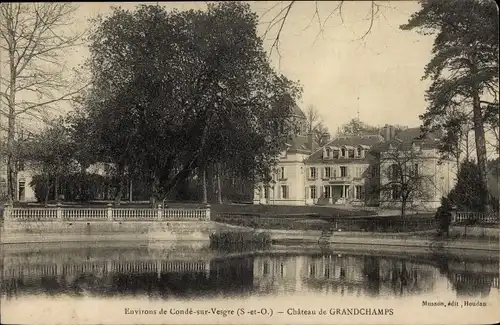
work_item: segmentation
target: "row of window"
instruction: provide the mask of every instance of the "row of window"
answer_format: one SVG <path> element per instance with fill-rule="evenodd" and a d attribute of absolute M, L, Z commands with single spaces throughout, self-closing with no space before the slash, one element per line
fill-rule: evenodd
<path fill-rule="evenodd" d="M 329 178 L 346 177 L 350 175 L 349 170 L 347 166 L 340 166 L 340 170 L 334 167 L 324 167 L 322 170 L 322 177 L 325 178 Z M 354 177 L 362 177 L 363 172 L 366 168 L 361 166 L 357 166 L 353 169 L 354 171 Z M 315 167 L 309 167 L 308 178 L 311 179 L 316 179 L 317 177 L 317 168 Z M 337 177 L 337 174 L 338 170 L 339 172 Z"/>
<path fill-rule="evenodd" d="M 406 169 L 406 165 L 394 164 L 392 164 L 389 169 L 388 179 L 389 178 L 396 178 L 401 176 L 402 175 L 408 176 L 402 169 Z M 415 177 L 419 176 L 419 164 L 414 164 L 410 170 L 409 175 Z"/>
<path fill-rule="evenodd" d="M 289 189 L 287 185 L 282 185 L 278 188 L 280 189 L 279 196 L 280 199 L 288 199 L 289 197 Z M 264 197 L 265 199 L 269 199 L 269 187 L 264 187 Z"/>
<path fill-rule="evenodd" d="M 319 196 L 322 198 L 332 198 L 334 195 L 334 186 L 326 186 L 322 187 L 323 193 Z M 354 198 L 360 200 L 364 198 L 364 187 L 359 185 L 356 185 L 354 189 Z M 309 198 L 311 199 L 315 199 L 319 198 L 318 195 L 317 190 L 317 186 L 313 185 L 309 187 Z M 340 197 L 342 198 L 350 195 L 346 192 L 343 192 L 343 187 L 340 193 Z M 349 188 L 345 190 L 349 191 Z"/>
<path fill-rule="evenodd" d="M 309 193 L 308 197 L 311 199 L 318 199 L 319 197 L 326 198 L 333 198 L 333 186 L 328 186 L 322 187 L 323 192 L 321 195 L 317 190 L 317 186 L 309 186 Z M 289 189 L 287 185 L 281 185 L 279 188 L 279 199 L 289 199 Z M 354 191 L 354 198 L 360 200 L 364 198 L 364 187 L 356 184 Z M 269 200 L 269 187 L 264 187 L 264 198 Z M 347 193 L 341 192 L 340 197 L 345 197 Z"/>
<path fill-rule="evenodd" d="M 351 175 L 351 170 L 354 174 L 354 177 L 362 178 L 361 177 L 365 176 L 363 175 L 367 168 L 362 166 L 357 166 L 350 168 L 347 166 L 341 166 L 339 168 L 328 166 L 323 168 L 313 167 L 308 167 L 308 179 L 318 179 L 318 171 L 320 168 L 322 173 L 321 176 L 323 178 L 329 178 L 346 177 Z M 398 164 L 392 164 L 389 169 L 389 173 L 388 177 L 393 178 L 398 177 L 402 172 L 402 168 L 406 167 Z M 285 167 L 280 167 L 277 174 L 280 180 L 286 180 L 286 171 Z M 419 176 L 419 164 L 414 164 L 410 171 L 412 176 Z M 379 170 L 378 166 L 373 166 L 370 168 L 371 176 L 379 176 Z"/>
<path fill-rule="evenodd" d="M 355 149 L 348 149 L 344 147 L 339 150 L 340 149 L 334 149 L 326 147 L 324 151 L 324 158 L 364 158 L 365 156 L 365 150 L 361 147 L 359 147 Z"/>

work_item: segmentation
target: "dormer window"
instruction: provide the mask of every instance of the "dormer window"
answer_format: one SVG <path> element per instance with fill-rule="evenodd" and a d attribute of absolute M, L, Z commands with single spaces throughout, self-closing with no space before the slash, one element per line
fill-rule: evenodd
<path fill-rule="evenodd" d="M 346 148 L 341 148 L 341 157 L 346 157 L 346 152 L 347 152 Z"/>
<path fill-rule="evenodd" d="M 362 153 L 362 149 L 363 148 L 359 147 L 357 149 L 357 155 L 356 153 L 357 157 L 361 157 Z"/>
<path fill-rule="evenodd" d="M 326 157 L 329 158 L 332 156 L 332 152 L 330 148 L 327 148 L 326 151 Z"/>

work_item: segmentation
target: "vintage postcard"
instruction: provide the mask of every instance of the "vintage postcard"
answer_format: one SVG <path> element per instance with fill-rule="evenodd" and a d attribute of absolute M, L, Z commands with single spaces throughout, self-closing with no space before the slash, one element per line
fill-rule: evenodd
<path fill-rule="evenodd" d="M 484 324 L 500 322 L 499 245 L 500 162 L 499 127 L 499 10 L 494 1 L 470 0 L 370 1 L 73 2 L 12 2 L 0 4 L 0 191 L 1 251 L 0 324 Z"/>

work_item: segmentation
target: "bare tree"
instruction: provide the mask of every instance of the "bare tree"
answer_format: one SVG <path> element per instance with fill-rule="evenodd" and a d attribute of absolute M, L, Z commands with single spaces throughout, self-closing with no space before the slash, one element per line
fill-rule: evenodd
<path fill-rule="evenodd" d="M 270 55 L 275 49 L 280 57 L 280 42 L 283 30 L 289 18 L 291 12 L 299 5 L 300 1 L 278 1 L 263 13 L 260 18 L 263 19 L 267 16 L 271 18 L 266 22 L 267 26 L 264 37 L 274 32 L 273 41 L 270 51 Z M 316 39 L 323 34 L 326 25 L 335 15 L 339 16 L 342 22 L 344 22 L 344 11 L 345 7 L 350 5 L 348 1 L 337 1 L 333 9 L 325 10 L 321 8 L 322 1 L 314 1 L 314 11 L 308 24 L 306 29 L 316 22 L 319 30 Z M 381 13 L 380 9 L 386 6 L 376 1 L 367 2 L 367 14 L 365 20 L 367 24 L 366 30 L 358 40 L 363 40 L 370 34 L 373 27 L 374 22 Z M 333 3 L 329 1 L 322 4 L 327 3 Z"/>
<path fill-rule="evenodd" d="M 0 48 L 6 57 L 3 61 L 0 92 L 1 104 L 0 115 L 7 119 L 7 177 L 8 199 L 12 201 L 16 196 L 16 171 L 15 167 L 16 157 L 15 134 L 19 118 L 28 116 L 32 118 L 46 122 L 50 119 L 49 112 L 53 111 L 59 102 L 69 100 L 83 88 L 76 85 L 82 80 L 76 80 L 74 85 L 70 82 L 64 62 L 64 56 L 69 49 L 79 44 L 85 33 L 74 33 L 69 27 L 74 23 L 72 19 L 77 7 L 70 3 L 2 3 L 0 7 Z"/>
<path fill-rule="evenodd" d="M 306 127 L 308 134 L 312 134 L 314 140 L 318 146 L 322 146 L 326 144 L 330 139 L 330 133 L 317 109 L 311 104 L 307 109 L 305 114 L 306 116 Z"/>
<path fill-rule="evenodd" d="M 317 109 L 312 105 L 309 105 L 306 111 L 306 124 L 307 130 L 309 134 L 314 132 L 318 127 L 321 123 L 321 118 Z"/>
<path fill-rule="evenodd" d="M 318 145 L 320 147 L 325 145 L 330 141 L 331 137 L 330 133 L 328 129 L 323 123 L 319 123 L 314 133 L 314 139 Z"/>
<path fill-rule="evenodd" d="M 390 144 L 388 150 L 381 151 L 379 164 L 380 176 L 380 180 L 379 189 L 382 201 L 400 204 L 401 217 L 406 217 L 407 207 L 417 206 L 423 201 L 430 199 L 431 195 L 434 191 L 434 172 L 432 168 L 429 168 L 429 159 L 421 149 L 420 145 L 416 144 L 412 146 L 407 143 L 401 142 L 398 144 L 394 142 Z"/>

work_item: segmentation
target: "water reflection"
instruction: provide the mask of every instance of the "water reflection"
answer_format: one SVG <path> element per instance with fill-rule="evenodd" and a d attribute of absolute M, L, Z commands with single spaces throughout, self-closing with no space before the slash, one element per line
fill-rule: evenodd
<path fill-rule="evenodd" d="M 2 297 L 9 298 L 40 294 L 83 296 L 127 296 L 144 295 L 158 299 L 211 297 L 215 295 L 234 296 L 265 294 L 279 295 L 306 292 L 315 292 L 319 294 L 347 296 L 412 296 L 436 291 L 438 281 L 446 281 L 446 290 L 453 292 L 459 297 L 487 297 L 493 289 L 499 289 L 499 272 L 498 257 L 481 258 L 452 258 L 448 256 L 425 255 L 421 256 L 377 256 L 370 254 L 323 251 L 291 254 L 282 252 L 238 253 L 221 255 L 202 247 L 185 247 L 181 246 L 159 247 L 144 246 L 130 247 L 88 247 L 40 249 L 34 252 L 17 248 L 3 250 Z"/>

